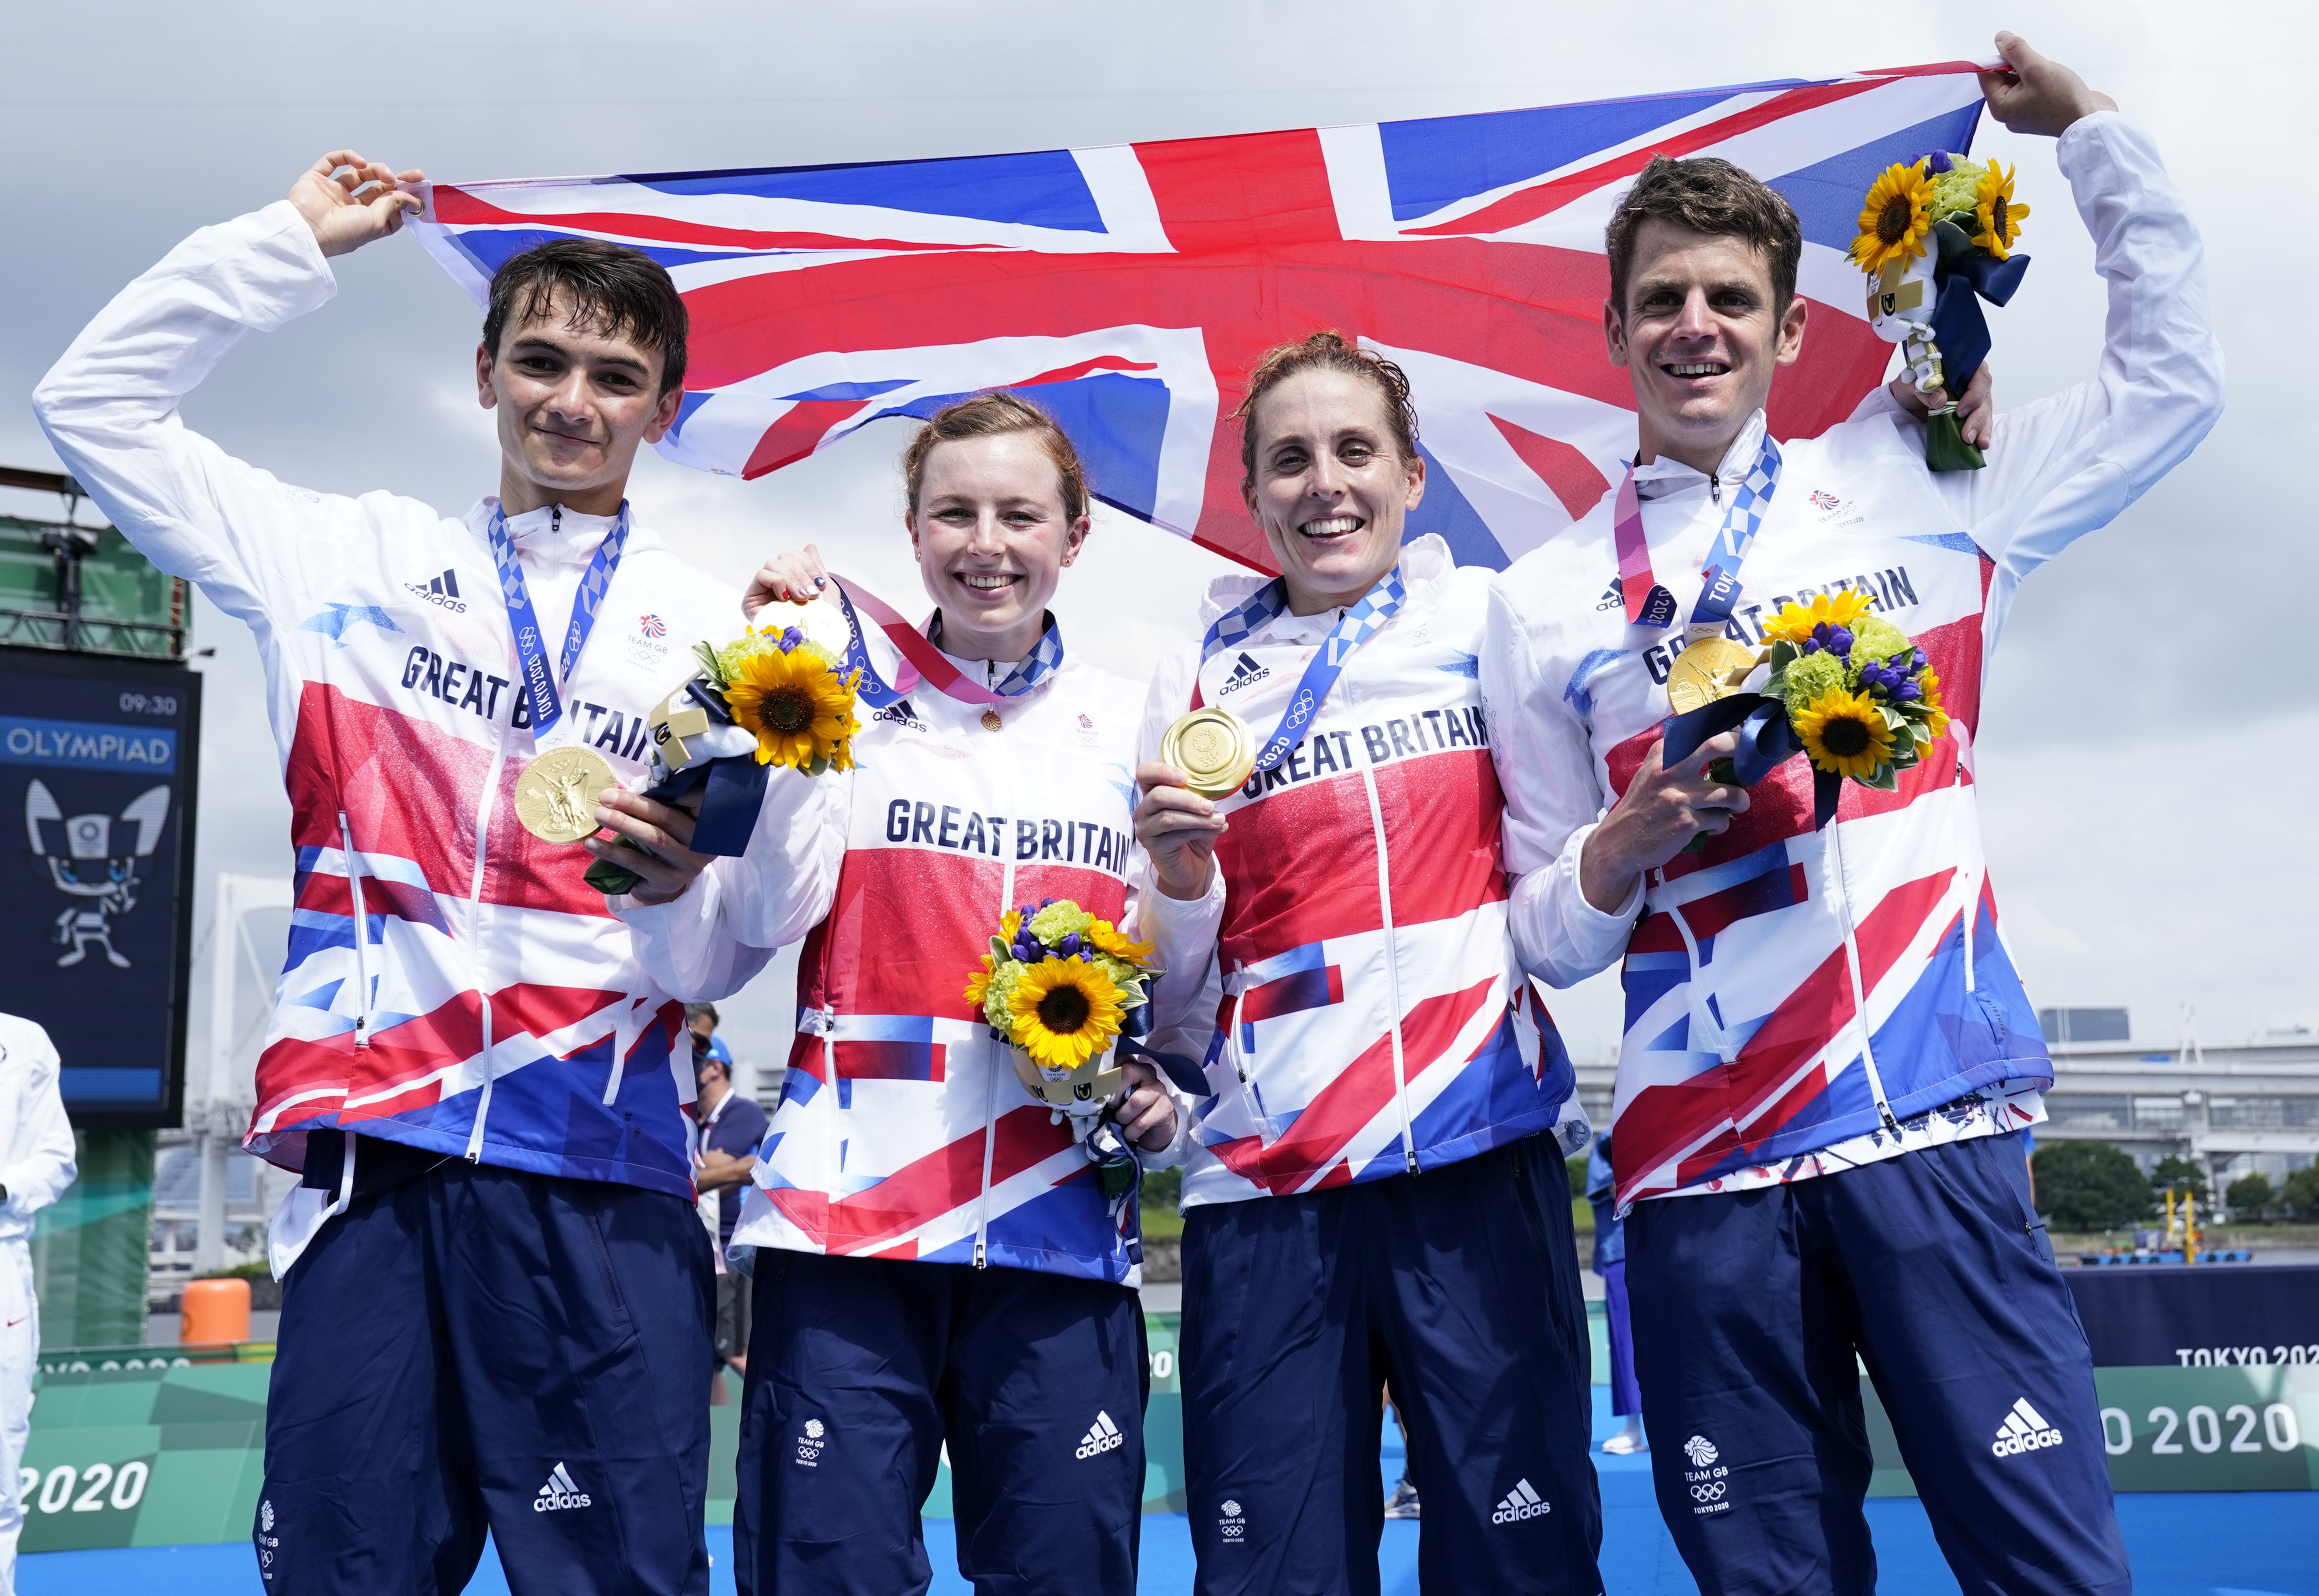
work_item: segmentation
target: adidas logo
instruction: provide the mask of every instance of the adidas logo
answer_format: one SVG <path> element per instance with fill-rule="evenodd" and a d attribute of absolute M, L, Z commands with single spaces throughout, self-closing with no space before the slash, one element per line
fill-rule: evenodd
<path fill-rule="evenodd" d="M 1124 1437 L 1105 1411 L 1099 1411 L 1096 1422 L 1079 1444 L 1075 1454 L 1076 1458 L 1084 1460 L 1123 1446 Z"/>
<path fill-rule="evenodd" d="M 1613 577 L 1595 607 L 1598 612 L 1622 608 L 1624 601 L 1622 583 L 1619 578 Z"/>
<path fill-rule="evenodd" d="M 1233 671 L 1218 690 L 1219 697 L 1237 691 L 1269 677 L 1272 672 L 1254 661 L 1249 654 L 1242 652 L 1238 655 Z"/>
<path fill-rule="evenodd" d="M 447 569 L 424 584 L 413 582 L 404 583 L 407 591 L 453 613 L 464 613 L 467 606 L 461 599 L 455 569 Z"/>
<path fill-rule="evenodd" d="M 532 1505 L 535 1512 L 585 1508 L 591 1505 L 591 1498 L 580 1491 L 564 1463 L 559 1461 L 536 1496 Z"/>
<path fill-rule="evenodd" d="M 2001 1457 L 2018 1455 L 2033 1450 L 2059 1446 L 2064 1442 L 2062 1432 L 2052 1426 L 2024 1399 L 2017 1399 L 1997 1432 L 1991 1449 L 1993 1455 Z"/>
<path fill-rule="evenodd" d="M 1492 1516 L 1492 1523 L 1501 1525 L 1509 1524 L 1551 1513 L 1551 1505 L 1539 1497 L 1527 1478 L 1518 1481 L 1516 1487 L 1497 1505 Z"/>
<path fill-rule="evenodd" d="M 875 721 L 899 724 L 916 730 L 925 730 L 925 724 L 917 717 L 907 699 L 900 699 L 889 705 L 875 711 L 871 717 Z"/>

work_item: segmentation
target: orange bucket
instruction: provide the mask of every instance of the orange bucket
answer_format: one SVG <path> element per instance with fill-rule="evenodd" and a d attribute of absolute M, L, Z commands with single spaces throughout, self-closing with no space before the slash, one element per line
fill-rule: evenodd
<path fill-rule="evenodd" d="M 186 1344 L 219 1344 L 244 1342 L 249 1339 L 251 1291 L 248 1281 L 241 1277 L 190 1280 L 184 1288 L 181 1307 L 180 1341 Z"/>

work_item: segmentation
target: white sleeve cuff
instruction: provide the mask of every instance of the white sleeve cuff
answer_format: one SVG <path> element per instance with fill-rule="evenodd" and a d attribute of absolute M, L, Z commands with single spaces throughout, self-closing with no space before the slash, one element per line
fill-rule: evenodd
<path fill-rule="evenodd" d="M 730 996 L 734 987 L 726 986 L 733 941 L 719 924 L 717 866 L 713 862 L 678 897 L 663 904 L 643 904 L 628 894 L 606 897 L 607 908 L 629 929 L 634 957 L 662 989 L 683 1001 L 709 1001 Z"/>
<path fill-rule="evenodd" d="M 1155 982 L 1151 992 L 1154 1032 L 1183 1023 L 1187 1007 L 1196 1004 L 1215 951 L 1227 894 L 1221 867 L 1212 867 L 1208 891 L 1197 899 L 1171 898 L 1153 882 L 1146 880 L 1137 898 L 1138 934 L 1153 944 L 1155 960 L 1164 972 Z"/>
<path fill-rule="evenodd" d="M 1587 899 L 1581 886 L 1580 870 L 1584 847 L 1596 827 L 1591 824 L 1575 832 L 1553 863 L 1519 878 L 1510 900 L 1510 918 L 1517 955 L 1525 969 L 1558 990 L 1614 964 L 1624 951 L 1645 897 L 1645 879 L 1638 873 L 1623 902 L 1611 911 L 1599 910 Z"/>

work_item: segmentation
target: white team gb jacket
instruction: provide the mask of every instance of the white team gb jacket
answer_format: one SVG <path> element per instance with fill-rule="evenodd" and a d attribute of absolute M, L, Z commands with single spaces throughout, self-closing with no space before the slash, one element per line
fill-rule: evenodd
<path fill-rule="evenodd" d="M 1186 1206 L 1288 1195 L 1448 1165 L 1538 1132 L 1557 1130 L 1576 1109 L 1574 1072 L 1553 1020 L 1538 1004 L 1513 953 L 1501 847 L 1502 802 L 1476 670 L 1489 571 L 1453 566 L 1442 539 L 1426 535 L 1403 549 L 1403 607 L 1352 654 L 1303 739 L 1284 761 L 1218 804 L 1230 826 L 1215 846 L 1217 889 L 1194 904 L 1151 895 L 1146 916 L 1179 945 L 1215 949 L 1209 1012 L 1166 1018 L 1213 1025 L 1184 1185 Z M 1139 754 L 1155 762 L 1166 726 L 1197 703 L 1225 708 L 1247 722 L 1259 745 L 1268 739 L 1338 612 L 1300 618 L 1285 610 L 1203 663 L 1197 645 L 1163 661 L 1147 703 Z M 1260 587 L 1262 578 L 1229 575 L 1214 582 L 1199 612 L 1204 629 Z M 1583 1143 L 1579 1120 L 1563 1133 Z"/>
<path fill-rule="evenodd" d="M 801 938 L 796 1042 L 733 1240 L 799 1251 L 1017 1267 L 1137 1285 L 1141 1254 L 1136 1204 L 1107 1204 L 1070 1130 L 1020 1085 L 1006 1045 L 962 996 L 1007 908 L 1065 898 L 1137 935 L 1140 906 L 1132 762 L 1141 688 L 1069 657 L 1055 674 L 997 707 L 998 729 L 987 726 L 983 709 L 923 686 L 878 711 L 862 703 L 853 771 L 813 779 L 775 771 L 746 855 L 714 862 L 682 897 L 656 907 L 615 899 L 655 978 L 688 998 L 724 996 L 744 985 L 781 945 Z M 873 631 L 867 646 L 892 681 L 894 650 Z M 952 661 L 970 681 L 985 680 L 985 662 Z M 1177 983 L 1197 987 L 1206 949 Z M 1157 962 L 1190 964 L 1161 945 Z"/>
<path fill-rule="evenodd" d="M 1846 782 L 1835 821 L 1816 832 L 1808 762 L 1791 758 L 1758 784 L 1727 833 L 1649 872 L 1640 904 L 1600 913 L 1580 893 L 1576 864 L 1598 815 L 1648 757 L 1670 708 L 1665 683 L 1725 504 L 1756 457 L 1760 411 L 1710 478 L 1664 457 L 1637 472 L 1653 568 L 1676 599 L 1679 620 L 1666 629 L 1629 626 L 1617 591 L 1612 500 L 1502 574 L 1493 587 L 1483 670 L 1507 794 L 1507 840 L 1529 968 L 1563 986 L 1624 957 L 1625 1020 L 1611 1143 L 1620 1200 L 1782 1180 L 2009 1125 L 1960 1105 L 2030 1100 L 2053 1077 L 2035 1014 L 1999 935 L 1976 812 L 1973 756 L 1985 673 L 2018 582 L 2080 535 L 2108 523 L 2190 452 L 2220 414 L 2223 360 L 2210 331 L 2200 239 L 2149 138 L 2115 113 L 2099 113 L 2067 129 L 2057 148 L 2108 288 L 2107 343 L 2094 379 L 2000 417 L 1984 470 L 1934 473 L 1925 466 L 1923 427 L 1881 398 L 1819 437 L 1788 442 L 1777 491 L 1740 574 L 1745 591 L 1726 635 L 1753 647 L 1782 603 L 1851 590 L 1931 656 L 1953 727 L 1889 793 Z"/>
<path fill-rule="evenodd" d="M 486 531 L 496 501 L 487 499 L 457 519 L 384 491 L 350 499 L 289 486 L 185 428 L 178 402 L 248 331 L 268 331 L 328 301 L 336 284 L 306 222 L 286 201 L 195 234 L 107 305 L 43 381 L 34 397 L 41 423 L 76 477 L 142 553 L 251 627 L 266 674 L 267 708 L 293 810 L 296 907 L 275 1014 L 257 1069 L 250 1150 L 300 1168 L 308 1130 L 336 1128 L 522 1170 L 643 1186 L 690 1198 L 689 1050 L 675 1049 L 682 1007 L 631 958 L 629 934 L 582 879 L 586 853 L 538 843 L 515 821 L 512 785 L 537 746 Z M 564 700 L 570 725 L 631 786 L 644 774 L 648 710 L 693 672 L 692 642 L 729 640 L 742 627 L 737 592 L 682 563 L 653 532 L 634 527 Z M 547 508 L 508 523 L 554 662 L 583 570 L 611 523 Z"/>

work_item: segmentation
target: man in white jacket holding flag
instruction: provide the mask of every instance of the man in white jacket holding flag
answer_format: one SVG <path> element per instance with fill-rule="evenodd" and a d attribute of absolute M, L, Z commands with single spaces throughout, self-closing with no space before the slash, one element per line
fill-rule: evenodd
<path fill-rule="evenodd" d="M 1517 949 L 1532 972 L 1564 986 L 1623 958 L 1627 1014 L 1612 1124 L 1637 1363 L 1662 1513 L 1703 1592 L 1869 1591 L 1876 1575 L 1862 1502 L 1872 1472 L 1855 1360 L 1872 1376 L 1945 1554 L 1969 1591 L 2125 1592 L 2131 1582 L 2112 1510 L 2089 1353 L 2028 1194 L 2019 1132 L 2041 1117 L 2053 1066 L 1997 926 L 1972 793 L 1981 680 L 2018 581 L 2128 506 L 2194 447 L 2219 414 L 2223 391 L 2197 230 L 2149 139 L 2073 73 L 2000 32 L 2005 68 L 1982 74 L 1990 111 L 2015 131 L 2052 136 L 2109 291 L 2108 339 L 2092 380 L 1999 418 L 1982 471 L 1929 471 L 1922 424 L 1879 395 L 1819 438 L 1771 441 L 1763 410 L 1777 368 L 1796 357 L 1807 317 L 1793 292 L 1801 234 L 1783 198 L 1724 161 L 1654 161 L 1611 221 L 1607 342 L 1638 395 L 1639 447 L 1628 485 L 1497 580 L 1481 666 L 1502 782 Z M 1948 725 L 1890 791 L 1846 782 L 1832 817 L 1818 825 L 1812 769 L 1791 758 L 1746 789 L 1707 768 L 1735 751 L 1730 732 L 1669 767 L 1661 758 L 1671 664 L 1704 642 L 1752 659 L 1772 616 L 1791 601 L 1869 611 L 1906 633 L 1937 675 Z M 1614 573 L 1620 602 L 1595 608 Z"/>
<path fill-rule="evenodd" d="M 336 290 L 329 259 L 397 231 L 420 177 L 338 150 L 302 173 L 284 202 L 194 235 L 106 307 L 40 385 L 34 406 L 59 455 L 137 548 L 253 628 L 293 813 L 296 911 L 246 1146 L 303 1177 L 273 1231 L 284 1300 L 255 1538 L 262 1575 L 274 1592 L 459 1590 L 490 1532 L 515 1591 L 704 1592 L 711 1247 L 693 1212 L 690 1054 L 681 1005 L 634 961 L 628 933 L 582 878 L 589 858 L 518 825 L 519 773 L 544 752 L 631 781 L 644 771 L 651 708 L 693 672 L 690 645 L 739 630 L 738 593 L 688 566 L 632 518 L 624 490 L 636 447 L 665 433 L 682 398 L 686 313 L 663 269 L 639 252 L 582 239 L 540 244 L 501 264 L 472 372 L 502 448 L 497 491 L 457 518 L 385 491 L 340 498 L 286 485 L 188 429 L 177 405 L 240 338 L 320 308 Z M 584 825 L 592 789 L 568 805 Z"/>

